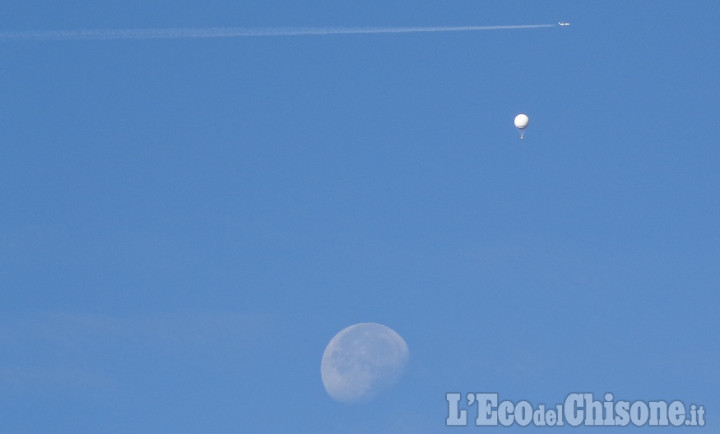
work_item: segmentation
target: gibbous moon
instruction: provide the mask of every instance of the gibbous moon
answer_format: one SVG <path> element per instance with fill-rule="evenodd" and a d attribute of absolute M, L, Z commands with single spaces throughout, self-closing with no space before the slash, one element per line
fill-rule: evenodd
<path fill-rule="evenodd" d="M 342 330 L 333 337 L 326 347 L 322 358 L 321 369 L 322 380 L 327 393 L 335 400 L 349 403 L 369 401 L 378 394 L 394 385 L 401 376 L 409 358 L 408 346 L 402 337 L 389 327 L 376 323 L 358 323 Z"/>

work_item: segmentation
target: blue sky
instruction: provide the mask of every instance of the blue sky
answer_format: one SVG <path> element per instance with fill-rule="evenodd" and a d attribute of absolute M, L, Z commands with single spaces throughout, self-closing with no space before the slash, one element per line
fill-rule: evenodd
<path fill-rule="evenodd" d="M 445 430 L 446 392 L 498 392 L 502 398 L 554 404 L 572 392 L 612 393 L 628 400 L 677 399 L 706 406 L 708 426 L 679 431 L 715 432 L 718 401 L 720 248 L 717 114 L 720 110 L 719 10 L 713 1 L 337 1 L 73 2 L 3 1 L 0 31 L 195 27 L 512 25 L 573 22 L 570 28 L 452 33 L 266 38 L 81 41 L 1 41 L 0 84 L 0 433 L 149 433 L 164 432 L 433 433 Z M 410 364 L 397 387 L 367 405 L 343 405 L 328 398 L 319 376 L 323 347 L 341 328 L 369 320 L 395 328 L 410 345 Z M 521 142 L 511 120 L 520 111 L 531 116 L 526 139 Z"/>

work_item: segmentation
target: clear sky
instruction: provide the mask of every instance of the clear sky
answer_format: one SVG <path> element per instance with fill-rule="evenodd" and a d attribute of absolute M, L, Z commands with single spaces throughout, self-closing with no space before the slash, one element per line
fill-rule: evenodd
<path fill-rule="evenodd" d="M 628 400 L 681 400 L 706 406 L 708 425 L 679 431 L 718 432 L 720 259 L 720 151 L 717 129 L 720 110 L 720 9 L 715 1 L 644 0 L 534 1 L 325 0 L 205 1 L 129 0 L 123 2 L 2 0 L 0 31 L 199 27 L 452 26 L 573 23 L 567 28 L 446 33 L 206 39 L 0 42 L 0 433 L 422 433 L 483 431 L 475 426 L 445 429 L 446 392 L 497 392 L 503 398 L 555 405 L 572 392 L 612 393 Z M 368 404 L 346 405 L 328 398 L 319 375 L 324 346 L 342 328 L 366 320 L 388 325 L 405 338 L 411 353 L 405 376 L 395 388 Z M 530 127 L 522 143 L 511 122 L 519 111 L 530 115 Z"/>

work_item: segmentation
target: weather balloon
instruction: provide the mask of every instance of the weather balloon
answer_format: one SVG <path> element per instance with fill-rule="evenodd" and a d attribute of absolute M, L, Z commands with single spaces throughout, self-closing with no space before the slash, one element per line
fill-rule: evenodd
<path fill-rule="evenodd" d="M 518 130 L 520 134 L 520 138 L 523 139 L 525 134 L 525 131 L 529 123 L 529 117 L 525 114 L 520 113 L 516 116 L 514 120 L 514 124 L 515 126 Z"/>

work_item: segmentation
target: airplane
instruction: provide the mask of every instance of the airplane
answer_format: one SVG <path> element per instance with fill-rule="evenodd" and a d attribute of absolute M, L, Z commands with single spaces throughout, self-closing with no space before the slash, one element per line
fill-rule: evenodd
<path fill-rule="evenodd" d="M 557 25 L 562 26 L 568 26 L 572 25 L 568 22 L 561 21 L 557 23 L 559 24 Z"/>

